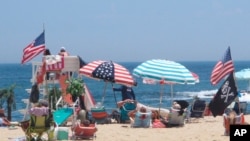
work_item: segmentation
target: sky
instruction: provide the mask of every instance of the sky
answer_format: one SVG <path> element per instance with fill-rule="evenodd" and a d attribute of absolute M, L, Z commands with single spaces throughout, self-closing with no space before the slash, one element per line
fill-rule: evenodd
<path fill-rule="evenodd" d="M 49 48 L 52 54 L 57 54 L 63 45 L 71 55 L 80 55 L 86 62 L 97 60 L 111 60 L 115 62 L 138 62 L 145 61 L 149 59 L 167 59 L 175 61 L 216 61 L 222 58 L 228 46 L 230 46 L 232 58 L 234 60 L 250 60 L 250 0 L 244 0 L 237 1 L 231 0 L 155 0 L 97 0 L 43 0 L 39 1 L 29 0 L 22 1 L 14 0 L 6 0 L 0 2 L 0 47 L 3 51 L 0 52 L 0 63 L 20 63 L 23 55 L 23 49 L 45 30 L 45 36 L 46 48 Z M 41 61 L 41 54 L 30 61 Z"/>

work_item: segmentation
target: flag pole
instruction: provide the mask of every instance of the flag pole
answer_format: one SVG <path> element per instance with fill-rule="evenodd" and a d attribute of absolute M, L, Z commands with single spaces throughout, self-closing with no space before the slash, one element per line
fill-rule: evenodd
<path fill-rule="evenodd" d="M 45 24 L 43 22 L 43 27 L 44 39 L 45 37 Z M 46 46 L 46 42 L 44 40 L 45 48 Z"/>
<path fill-rule="evenodd" d="M 241 113 L 240 104 L 239 98 L 239 94 L 238 89 L 237 89 L 237 97 L 235 99 L 236 104 L 238 104 L 238 108 L 240 114 Z M 234 79 L 235 80 L 235 70 L 233 73 Z M 237 87 L 238 88 L 237 83 L 235 81 L 236 89 Z"/>
<path fill-rule="evenodd" d="M 240 107 L 239 94 L 238 89 L 237 89 L 236 93 L 237 91 L 237 98 L 236 96 L 235 101 L 238 105 L 238 109 L 240 114 L 241 112 Z M 235 69 L 233 72 L 233 76 L 234 80 L 236 80 L 235 77 Z M 237 84 L 237 82 L 235 82 L 236 89 L 237 88 L 238 88 Z M 230 56 L 231 54 L 231 48 L 230 50 Z M 230 48 L 230 47 L 231 46 L 227 47 Z M 232 57 L 231 58 L 233 61 Z"/>

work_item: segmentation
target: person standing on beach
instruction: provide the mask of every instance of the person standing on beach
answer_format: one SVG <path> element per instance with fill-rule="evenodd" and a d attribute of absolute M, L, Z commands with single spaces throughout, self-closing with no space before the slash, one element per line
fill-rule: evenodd
<path fill-rule="evenodd" d="M 132 88 L 133 87 L 130 87 L 123 85 L 119 88 L 113 88 L 113 91 L 121 91 L 122 97 L 122 101 L 127 100 L 125 99 L 129 99 L 136 100 L 134 92 Z"/>
<path fill-rule="evenodd" d="M 60 52 L 59 51 L 58 55 L 65 56 L 69 56 L 69 54 L 66 50 L 65 47 L 61 47 Z"/>
<path fill-rule="evenodd" d="M 48 48 L 46 49 L 45 50 L 43 54 L 44 57 L 48 55 L 51 55 L 51 53 L 49 49 Z M 49 79 L 50 75 L 49 77 L 50 73 L 51 72 L 46 72 L 46 79 L 49 80 Z"/>

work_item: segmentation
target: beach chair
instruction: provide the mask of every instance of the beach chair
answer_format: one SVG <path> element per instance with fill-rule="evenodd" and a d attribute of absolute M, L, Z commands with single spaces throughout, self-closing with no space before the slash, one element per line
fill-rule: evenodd
<path fill-rule="evenodd" d="M 62 125 L 66 124 L 66 123 L 70 116 L 71 117 L 74 113 L 74 108 L 67 107 L 65 108 L 60 108 L 57 110 L 53 112 L 53 118 L 57 125 L 61 126 Z"/>
<path fill-rule="evenodd" d="M 191 107 L 190 111 L 189 122 L 198 122 L 200 118 L 203 118 L 204 117 L 204 113 L 206 106 L 206 101 L 204 100 L 198 99 L 194 101 Z"/>
<path fill-rule="evenodd" d="M 53 136 L 51 136 L 50 128 L 52 123 L 51 121 L 52 121 L 51 117 L 49 113 L 50 112 L 44 112 L 48 110 L 48 108 L 46 107 L 37 107 L 31 111 L 30 112 L 30 120 L 25 121 L 21 122 L 21 126 L 25 134 L 26 138 L 28 141 L 33 140 L 43 140 L 40 138 L 44 135 L 42 134 L 47 134 L 47 137 L 49 140 L 53 138 Z"/>
<path fill-rule="evenodd" d="M 132 123 L 130 123 L 132 128 L 147 128 L 151 127 L 152 124 L 151 123 L 152 117 L 151 119 L 152 115 L 152 112 L 149 110 L 148 110 L 144 113 L 143 113 L 139 111 L 138 110 L 135 114 L 135 117 L 134 118 L 130 117 L 130 122 Z"/>
<path fill-rule="evenodd" d="M 80 139 L 86 139 L 90 140 L 90 139 L 94 140 L 96 138 L 96 134 L 97 130 L 96 123 L 90 124 L 87 126 L 83 124 L 82 124 L 80 120 L 78 120 L 72 127 L 72 138 L 73 140 Z"/>
<path fill-rule="evenodd" d="M 130 119 L 128 115 L 129 112 L 136 109 L 136 103 L 134 102 L 128 102 L 126 103 L 122 106 L 120 108 L 120 122 L 123 123 L 127 123 L 125 122 L 130 121 Z"/>
<path fill-rule="evenodd" d="M 224 135 L 228 136 L 230 133 L 230 125 L 238 125 L 236 124 L 240 125 L 245 124 L 245 120 L 244 115 L 242 112 L 240 115 L 231 115 L 229 112 L 229 115 L 225 113 L 223 115 L 223 125 L 225 129 L 224 134 Z"/>
<path fill-rule="evenodd" d="M 91 120 L 95 121 L 97 124 L 103 124 L 108 123 L 109 114 L 107 113 L 105 107 L 103 106 L 99 106 L 101 107 L 95 107 L 91 108 Z M 111 124 L 111 121 L 110 122 Z"/>

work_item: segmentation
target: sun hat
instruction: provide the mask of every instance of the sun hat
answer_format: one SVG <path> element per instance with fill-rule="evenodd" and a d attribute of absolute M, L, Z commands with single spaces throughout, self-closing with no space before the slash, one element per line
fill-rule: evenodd
<path fill-rule="evenodd" d="M 61 50 L 65 50 L 67 49 L 63 46 L 62 45 Z"/>

